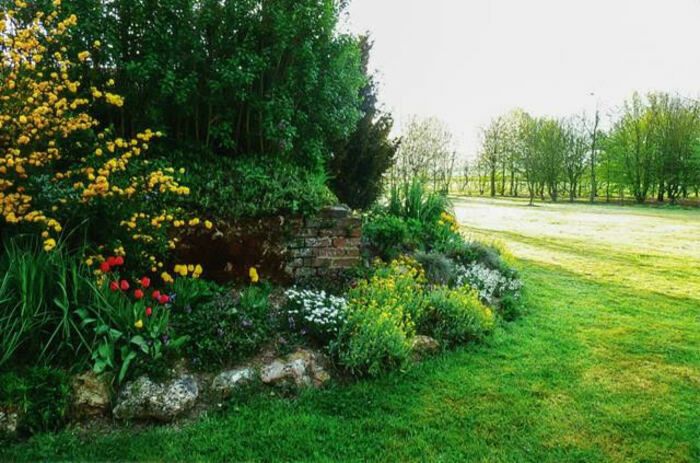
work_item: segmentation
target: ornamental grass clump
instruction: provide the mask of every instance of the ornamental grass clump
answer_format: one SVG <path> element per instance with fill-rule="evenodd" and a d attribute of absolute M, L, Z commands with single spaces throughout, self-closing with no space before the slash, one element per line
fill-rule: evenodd
<path fill-rule="evenodd" d="M 50 253 L 43 251 L 41 242 L 34 237 L 15 237 L 5 243 L 0 263 L 0 369 L 9 364 L 83 364 L 92 347 L 93 336 L 81 326 L 76 311 L 90 306 L 95 297 L 91 284 L 93 278 L 89 269 L 76 254 L 70 252 L 63 241 L 59 241 Z"/>

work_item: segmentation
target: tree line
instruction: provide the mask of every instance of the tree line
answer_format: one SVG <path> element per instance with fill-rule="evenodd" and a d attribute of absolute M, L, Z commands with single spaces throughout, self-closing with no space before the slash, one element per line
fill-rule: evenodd
<path fill-rule="evenodd" d="M 620 107 L 606 130 L 601 129 L 601 118 L 598 112 L 591 117 L 583 114 L 566 118 L 535 117 L 519 109 L 496 118 L 482 131 L 480 150 L 476 161 L 469 165 L 465 183 L 483 194 L 507 196 L 527 195 L 531 203 L 537 198 L 557 201 L 565 197 L 571 202 L 583 197 L 591 201 L 603 197 L 607 200 L 631 197 L 641 204 L 652 197 L 661 202 L 667 200 L 674 204 L 681 198 L 698 197 L 700 186 L 700 105 L 697 101 L 664 93 L 652 93 L 645 96 L 635 94 Z"/>

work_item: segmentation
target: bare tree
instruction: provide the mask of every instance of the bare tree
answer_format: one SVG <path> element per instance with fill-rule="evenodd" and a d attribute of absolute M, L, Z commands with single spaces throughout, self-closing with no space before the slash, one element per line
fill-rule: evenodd
<path fill-rule="evenodd" d="M 570 202 L 574 202 L 576 195 L 580 180 L 586 168 L 587 161 L 588 145 L 588 137 L 586 131 L 586 125 L 585 116 L 581 116 L 572 118 L 563 123 L 562 129 L 565 137 L 564 150 L 564 171 L 568 182 L 569 198 Z"/>
<path fill-rule="evenodd" d="M 498 117 L 492 121 L 488 127 L 482 131 L 481 136 L 482 140 L 480 158 L 483 165 L 488 171 L 490 186 L 490 193 L 491 197 L 496 197 L 496 176 L 499 165 L 501 165 L 505 142 L 505 125 L 503 117 Z"/>
<path fill-rule="evenodd" d="M 395 166 L 397 176 L 407 183 L 412 179 L 420 179 L 424 181 L 432 181 L 434 189 L 441 190 L 448 188 L 452 179 L 456 155 L 453 146 L 453 137 L 446 125 L 436 118 L 419 119 L 414 117 L 410 120 L 397 153 L 397 158 Z"/>

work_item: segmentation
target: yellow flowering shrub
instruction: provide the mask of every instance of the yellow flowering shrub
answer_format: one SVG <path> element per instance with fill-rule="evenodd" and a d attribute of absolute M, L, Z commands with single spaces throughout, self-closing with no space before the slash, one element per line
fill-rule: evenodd
<path fill-rule="evenodd" d="M 44 240 L 44 250 L 51 251 L 64 228 L 86 222 L 90 239 L 101 246 L 95 256 L 89 256 L 85 262 L 99 264 L 103 254 L 117 254 L 118 249 L 142 262 L 145 269 L 155 272 L 163 268 L 163 256 L 178 243 L 167 231 L 172 227 L 201 225 L 198 218 L 186 220 L 177 217 L 179 211 L 171 205 L 175 197 L 189 194 L 189 188 L 180 184 L 181 171 L 151 162 L 144 157 L 150 144 L 162 134 L 147 129 L 128 139 L 113 136 L 110 128 L 102 129 L 90 111 L 98 105 L 122 107 L 124 100 L 107 88 L 85 87 L 82 82 L 73 79 L 79 66 L 91 66 L 91 51 L 86 50 L 69 57 L 61 42 L 78 20 L 75 15 L 61 17 L 59 0 L 54 0 L 51 12 L 38 11 L 26 2 L 18 1 L 0 17 L 0 160 L 0 213 L 4 222 L 40 233 Z M 211 228 L 212 224 L 206 220 L 201 226 Z M 99 48 L 101 44 L 95 41 L 93 48 Z"/>
<path fill-rule="evenodd" d="M 348 294 L 348 305 L 346 322 L 341 329 L 338 339 L 333 348 L 341 364 L 355 374 L 375 376 L 383 372 L 403 367 L 410 359 L 411 341 L 415 333 L 415 320 L 421 319 L 427 304 L 425 289 L 426 281 L 424 271 L 416 261 L 407 257 L 402 257 L 387 265 L 380 265 L 374 275 L 368 279 L 360 281 Z"/>

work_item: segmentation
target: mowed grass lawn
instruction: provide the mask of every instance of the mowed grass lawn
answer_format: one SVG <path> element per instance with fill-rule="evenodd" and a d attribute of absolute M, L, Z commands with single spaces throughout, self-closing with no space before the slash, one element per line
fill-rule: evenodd
<path fill-rule="evenodd" d="M 526 283 L 530 314 L 498 331 L 487 343 L 434 358 L 404 373 L 303 394 L 295 400 L 256 395 L 191 424 L 91 435 L 70 431 L 55 435 L 42 435 L 20 445 L 0 450 L 0 460 L 113 460 L 336 461 L 637 462 L 700 462 L 700 211 L 585 205 L 543 205 L 528 208 L 523 202 L 456 199 L 457 215 L 466 232 L 480 238 L 500 240 L 509 247 Z"/>

